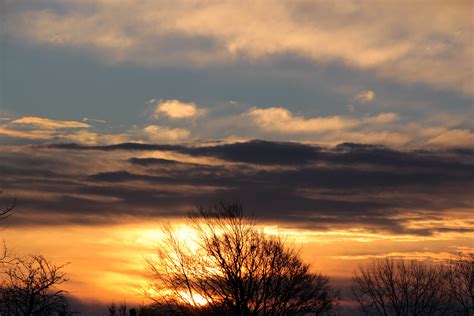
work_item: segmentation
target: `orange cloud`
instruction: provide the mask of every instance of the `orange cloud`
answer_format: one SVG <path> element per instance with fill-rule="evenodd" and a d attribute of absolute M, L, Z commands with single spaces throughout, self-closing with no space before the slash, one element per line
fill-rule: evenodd
<path fill-rule="evenodd" d="M 470 130 L 464 129 L 453 129 L 455 130 L 450 130 L 428 140 L 426 145 L 432 145 L 440 147 L 474 147 L 474 134 Z"/>
<path fill-rule="evenodd" d="M 55 120 L 38 117 L 30 116 L 25 116 L 27 117 L 22 117 L 14 120 L 9 123 L 13 124 L 17 124 L 28 125 L 32 126 L 36 128 L 45 129 L 55 129 L 76 128 L 87 128 L 91 125 L 81 122 L 73 121 L 65 121 Z"/>
<path fill-rule="evenodd" d="M 306 118 L 302 116 L 295 116 L 287 109 L 280 107 L 275 107 L 263 109 L 254 107 L 243 115 L 247 117 L 260 129 L 270 132 L 276 132 L 294 134 L 317 133 L 332 131 L 337 131 L 348 130 L 366 124 L 383 124 L 395 121 L 399 117 L 394 113 L 383 113 L 378 115 L 360 119 L 338 116 L 321 117 L 311 118 Z"/>
<path fill-rule="evenodd" d="M 152 99 L 147 102 L 155 104 L 154 114 L 156 118 L 163 116 L 167 117 L 174 120 L 179 119 L 185 119 L 196 118 L 205 114 L 205 110 L 197 108 L 196 104 L 193 102 L 183 102 L 175 99 L 173 100 L 158 100 Z"/>
<path fill-rule="evenodd" d="M 5 135 L 11 137 L 21 138 L 34 139 L 47 139 L 52 137 L 53 135 L 53 131 L 49 130 L 40 130 L 30 131 L 32 130 L 26 131 L 13 129 L 9 127 L 6 125 L 0 125 L 0 134 Z"/>
<path fill-rule="evenodd" d="M 56 120 L 31 116 L 25 116 L 0 125 L 0 134 L 16 138 L 21 138 L 33 140 L 52 140 L 71 141 L 91 145 L 107 144 L 123 142 L 129 140 L 129 136 L 125 133 L 113 134 L 104 134 L 96 132 L 90 130 L 91 125 L 81 122 Z M 88 121 L 93 119 L 86 119 Z"/>
<path fill-rule="evenodd" d="M 142 130 L 144 134 L 150 141 L 155 142 L 160 142 L 169 143 L 183 141 L 189 139 L 191 134 L 188 130 L 181 128 L 173 128 L 175 129 L 160 126 L 156 125 L 149 125 Z"/>

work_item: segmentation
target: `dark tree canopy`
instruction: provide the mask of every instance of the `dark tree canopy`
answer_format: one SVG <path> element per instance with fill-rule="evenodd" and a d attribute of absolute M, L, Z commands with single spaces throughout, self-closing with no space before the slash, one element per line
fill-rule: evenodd
<path fill-rule="evenodd" d="M 327 276 L 311 272 L 310 265 L 303 262 L 298 251 L 291 249 L 282 239 L 264 234 L 257 226 L 255 220 L 244 216 L 242 206 L 237 203 L 221 203 L 210 209 L 200 207 L 189 218 L 189 223 L 197 234 L 185 242 L 177 238 L 171 228 L 165 229 L 166 239 L 159 248 L 155 258 L 148 260 L 148 265 L 153 277 L 153 293 L 149 293 L 158 308 L 179 314 L 217 314 L 230 313 L 230 315 L 296 315 L 311 312 L 320 315 L 333 309 L 337 301 L 337 295 L 331 287 Z"/>

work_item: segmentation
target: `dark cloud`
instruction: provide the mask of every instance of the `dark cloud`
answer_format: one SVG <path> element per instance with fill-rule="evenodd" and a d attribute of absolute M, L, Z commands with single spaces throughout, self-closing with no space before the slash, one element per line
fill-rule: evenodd
<path fill-rule="evenodd" d="M 249 141 L 250 142 L 228 144 L 213 146 L 191 148 L 181 152 L 195 156 L 208 156 L 222 159 L 227 161 L 260 164 L 276 165 L 280 164 L 287 165 L 298 165 L 310 162 L 316 159 L 320 150 L 319 147 L 310 146 L 298 143 L 284 142 L 271 142 L 259 140 Z"/>
<path fill-rule="evenodd" d="M 228 144 L 222 144 L 211 146 L 203 146 L 195 147 L 180 145 L 144 144 L 140 143 L 126 143 L 104 146 L 86 146 L 75 144 L 49 144 L 47 148 L 78 150 L 112 151 L 116 150 L 129 151 L 170 151 L 197 157 L 201 156 L 219 158 L 227 161 L 266 165 L 297 165 L 320 162 L 335 164 L 343 164 L 347 165 L 360 164 L 382 165 L 394 167 L 446 168 L 463 170 L 474 166 L 474 150 L 461 148 L 444 151 L 397 151 L 381 145 L 346 143 L 340 144 L 333 148 L 329 148 L 293 142 L 274 142 L 259 140 Z M 142 161 L 142 163 L 152 163 L 152 160 Z M 139 160 L 133 160 L 132 163 L 139 163 Z M 154 162 L 166 162 L 162 160 Z"/>
<path fill-rule="evenodd" d="M 264 220 L 313 229 L 325 229 L 345 227 L 362 227 L 376 231 L 389 231 L 395 233 L 426 235 L 444 231 L 470 232 L 469 228 L 455 229 L 451 227 L 410 228 L 404 215 L 439 218 L 451 209 L 471 209 L 473 204 L 472 195 L 474 184 L 473 156 L 467 150 L 433 151 L 399 151 L 378 145 L 342 144 L 331 149 L 299 143 L 252 141 L 244 143 L 224 144 L 209 146 L 159 145 L 126 143 L 110 146 L 82 146 L 70 144 L 54 145 L 42 149 L 41 158 L 43 162 L 36 167 L 30 165 L 36 155 L 35 151 L 5 155 L 2 169 L 11 180 L 8 186 L 19 193 L 18 199 L 21 206 L 15 223 L 19 225 L 60 224 L 68 223 L 99 224 L 122 220 L 126 217 L 155 218 L 179 216 L 190 210 L 196 204 L 209 204 L 221 199 L 242 201 L 251 213 Z M 162 151 L 170 151 L 194 157 L 200 156 L 218 158 L 232 163 L 201 164 L 161 158 L 157 158 Z M 97 165 L 97 159 L 109 159 L 104 168 Z M 79 168 L 74 164 L 89 165 L 94 168 Z M 48 156 L 51 161 L 65 161 L 56 165 L 48 162 Z M 140 157 L 130 157 L 137 151 L 141 151 Z M 153 157 L 145 157 L 148 151 L 153 152 Z M 91 173 L 87 170 L 99 170 Z"/>
<path fill-rule="evenodd" d="M 132 164 L 144 166 L 163 165 L 167 166 L 170 165 L 181 165 L 181 163 L 177 161 L 168 159 L 156 158 L 138 158 L 134 157 L 129 159 L 129 162 Z"/>
<path fill-rule="evenodd" d="M 224 144 L 212 146 L 189 147 L 178 145 L 157 145 L 137 143 L 126 143 L 114 145 L 102 146 L 85 146 L 71 143 L 67 144 L 51 144 L 46 147 L 60 149 L 93 150 L 109 151 L 116 150 L 141 151 L 172 151 L 193 156 L 203 156 L 219 158 L 228 161 L 261 164 L 283 164 L 296 165 L 309 162 L 315 159 L 320 149 L 319 147 L 304 145 L 305 144 L 286 142 L 273 142 L 257 140 L 241 143 Z"/>

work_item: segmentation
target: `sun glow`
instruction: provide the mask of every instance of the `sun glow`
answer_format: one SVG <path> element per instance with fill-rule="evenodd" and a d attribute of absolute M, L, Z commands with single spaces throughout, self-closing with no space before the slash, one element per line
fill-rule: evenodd
<path fill-rule="evenodd" d="M 186 302 L 194 306 L 203 306 L 208 304 L 208 300 L 198 293 L 195 293 L 191 294 L 188 292 L 184 291 L 180 291 L 179 294 L 182 299 Z"/>
<path fill-rule="evenodd" d="M 3 232 L 8 245 L 23 253 L 33 252 L 39 248 L 45 256 L 52 257 L 55 263 L 71 262 L 66 271 L 71 281 L 65 284 L 65 289 L 70 291 L 83 300 L 94 299 L 107 304 L 114 300 L 126 298 L 127 302 L 139 304 L 143 301 L 142 292 L 137 292 L 137 288 L 146 288 L 149 283 L 149 275 L 146 271 L 144 257 L 152 256 L 166 236 L 160 229 L 161 223 L 138 222 L 125 224 L 91 227 L 70 226 L 66 231 L 61 227 L 41 227 L 26 231 L 20 227 L 10 227 Z M 301 249 L 305 260 L 314 264 L 317 269 L 334 277 L 350 277 L 354 269 L 359 263 L 374 257 L 392 256 L 414 258 L 428 257 L 442 260 L 449 253 L 460 251 L 468 252 L 472 251 L 472 234 L 460 234 L 453 232 L 444 232 L 431 236 L 400 235 L 352 230 L 314 231 L 284 228 L 274 225 L 265 225 L 262 229 L 268 234 L 281 236 Z M 192 251 L 196 250 L 196 231 L 181 221 L 171 221 L 169 224 L 180 242 Z M 183 292 L 183 298 L 200 306 L 207 304 L 206 299 L 197 293 L 192 296 Z M 446 226 L 451 227 L 455 222 L 445 222 Z M 150 294 L 160 295 L 150 289 Z"/>

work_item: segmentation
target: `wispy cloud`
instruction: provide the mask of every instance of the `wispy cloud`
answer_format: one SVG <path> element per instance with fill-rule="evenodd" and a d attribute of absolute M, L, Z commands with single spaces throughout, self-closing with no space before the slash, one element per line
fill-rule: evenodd
<path fill-rule="evenodd" d="M 105 144 L 121 142 L 128 140 L 128 135 L 123 133 L 111 134 L 93 131 L 89 128 L 93 127 L 85 122 L 90 120 L 88 119 L 83 122 L 59 120 L 30 116 L 26 116 L 4 122 L 6 123 L 0 125 L 0 135 L 3 135 L 14 138 L 43 141 L 70 141 L 85 144 Z"/>
<path fill-rule="evenodd" d="M 428 140 L 426 144 L 440 147 L 455 147 L 474 146 L 474 134 L 470 130 L 464 129 L 453 129 L 455 130 L 450 130 L 442 133 Z"/>
<path fill-rule="evenodd" d="M 88 122 L 88 121 L 92 122 L 103 123 L 103 124 L 107 123 L 107 121 L 100 119 L 96 119 L 92 118 L 84 117 L 82 121 L 84 122 Z"/>
<path fill-rule="evenodd" d="M 45 118 L 30 116 L 26 116 L 11 121 L 10 124 L 15 124 L 28 125 L 36 128 L 45 129 L 56 129 L 77 128 L 86 128 L 90 127 L 90 125 L 82 122 L 72 121 L 54 120 Z"/>
<path fill-rule="evenodd" d="M 316 133 L 331 131 L 342 131 L 357 127 L 361 125 L 382 124 L 393 122 L 399 117 L 394 113 L 385 113 L 360 119 L 340 116 L 306 118 L 302 116 L 295 116 L 287 109 L 280 107 L 273 107 L 271 108 L 253 108 L 243 114 L 251 120 L 257 127 L 266 131 L 295 134 Z"/>

